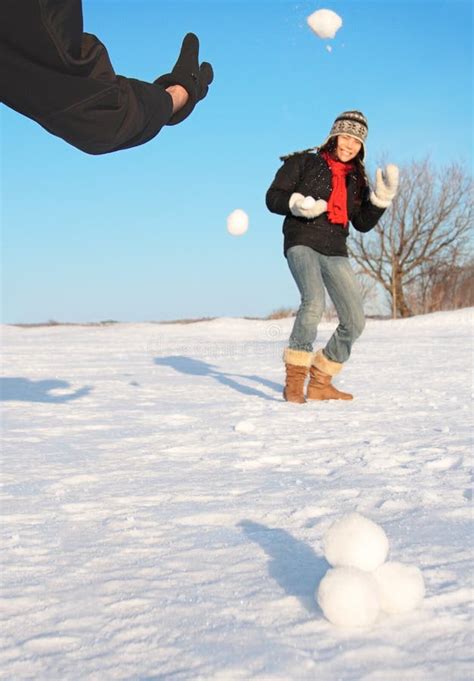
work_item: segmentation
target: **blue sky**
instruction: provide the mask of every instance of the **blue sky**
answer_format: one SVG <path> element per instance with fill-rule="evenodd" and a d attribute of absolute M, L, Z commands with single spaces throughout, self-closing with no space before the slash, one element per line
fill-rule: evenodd
<path fill-rule="evenodd" d="M 208 97 L 183 124 L 166 128 L 148 145 L 101 157 L 89 157 L 45 132 L 41 127 L 3 106 L 1 114 L 3 287 L 2 320 L 7 323 L 57 321 L 143 321 L 209 316 L 265 315 L 279 307 L 298 306 L 298 294 L 282 254 L 281 217 L 268 213 L 263 197 L 279 166 L 279 155 L 321 143 L 340 110 L 361 109 L 369 119 L 367 166 L 372 173 L 379 157 L 400 165 L 428 156 L 439 167 L 456 160 L 472 164 L 472 11 L 470 2 L 412 0 L 404 2 L 351 0 L 323 3 L 255 0 L 237 1 L 83 0 L 85 30 L 96 34 L 106 45 L 118 74 L 149 80 L 171 70 L 185 32 L 194 31 L 201 40 L 201 58 L 212 62 L 216 76 Z M 345 22 L 333 40 L 320 40 L 307 26 L 306 17 L 321 6 L 336 11 Z M 249 213 L 251 227 L 243 237 L 231 237 L 226 230 L 226 216 L 237 207 Z"/>

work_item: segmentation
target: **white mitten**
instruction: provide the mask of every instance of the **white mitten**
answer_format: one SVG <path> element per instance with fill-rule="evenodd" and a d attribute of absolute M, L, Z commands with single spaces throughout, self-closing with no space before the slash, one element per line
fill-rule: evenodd
<path fill-rule="evenodd" d="M 385 169 L 385 173 L 382 173 L 382 169 L 378 168 L 376 172 L 376 185 L 375 190 L 371 192 L 370 199 L 371 203 L 380 208 L 387 208 L 391 203 L 397 192 L 399 180 L 399 170 L 397 166 L 393 164 L 388 164 Z"/>
<path fill-rule="evenodd" d="M 289 207 L 292 214 L 298 217 L 303 217 L 309 219 L 317 217 L 327 210 L 327 202 L 322 199 L 315 200 L 312 196 L 305 197 L 299 193 L 293 193 L 290 198 L 289 203 Z"/>

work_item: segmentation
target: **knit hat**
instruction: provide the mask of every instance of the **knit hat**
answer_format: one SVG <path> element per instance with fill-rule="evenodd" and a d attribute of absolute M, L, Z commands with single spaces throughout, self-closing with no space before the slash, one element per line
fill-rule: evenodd
<path fill-rule="evenodd" d="M 322 146 L 323 146 L 332 138 L 342 134 L 347 135 L 356 139 L 362 143 L 362 159 L 365 155 L 365 142 L 368 132 L 368 123 L 366 117 L 360 111 L 345 111 L 338 116 L 335 120 L 328 136 Z"/>

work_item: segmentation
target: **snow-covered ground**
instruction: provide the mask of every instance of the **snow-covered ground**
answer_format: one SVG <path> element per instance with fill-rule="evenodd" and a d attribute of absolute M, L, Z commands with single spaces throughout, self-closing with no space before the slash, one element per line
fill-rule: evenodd
<path fill-rule="evenodd" d="M 281 354 L 293 320 L 257 321 L 227 318 L 187 325 L 124 324 L 102 327 L 3 328 L 4 374 L 2 573 L 0 675 L 7 680 L 68 680 L 83 679 L 261 681 L 466 681 L 473 678 L 471 595 L 472 591 L 472 309 L 397 321 L 370 321 L 336 384 L 355 393 L 354 402 L 287 404 L 281 398 L 283 376 Z M 320 545 L 326 529 L 341 515 L 355 510 L 382 525 L 390 541 L 390 559 L 420 566 L 427 586 L 423 607 L 409 614 L 381 617 L 371 629 L 339 630 L 324 618 L 313 595 L 327 568 Z M 319 341 L 327 340 L 333 325 L 323 324 Z"/>

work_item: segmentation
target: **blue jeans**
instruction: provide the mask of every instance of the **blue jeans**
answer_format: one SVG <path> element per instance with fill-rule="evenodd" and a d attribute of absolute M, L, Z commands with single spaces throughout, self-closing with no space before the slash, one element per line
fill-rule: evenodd
<path fill-rule="evenodd" d="M 325 308 L 325 288 L 334 305 L 339 319 L 339 324 L 324 349 L 325 356 L 332 361 L 343 363 L 349 358 L 353 344 L 363 331 L 365 324 L 362 298 L 356 277 L 347 258 L 339 256 L 325 256 L 307 246 L 299 245 L 290 248 L 287 252 L 287 262 L 301 295 L 301 304 L 298 310 L 288 346 L 293 349 L 312 352 L 317 333 L 317 329 Z"/>

